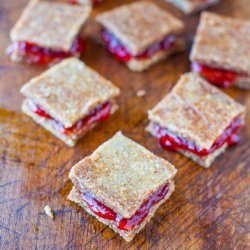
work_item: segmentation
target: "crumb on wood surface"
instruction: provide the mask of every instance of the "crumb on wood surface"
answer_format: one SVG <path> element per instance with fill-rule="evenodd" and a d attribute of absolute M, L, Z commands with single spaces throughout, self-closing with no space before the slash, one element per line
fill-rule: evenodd
<path fill-rule="evenodd" d="M 48 205 L 47 204 L 44 208 L 45 214 L 51 218 L 52 220 L 54 217 L 53 212 L 50 206 Z"/>
<path fill-rule="evenodd" d="M 146 95 L 146 91 L 142 89 L 143 90 L 138 90 L 136 93 L 137 97 L 141 97 Z"/>

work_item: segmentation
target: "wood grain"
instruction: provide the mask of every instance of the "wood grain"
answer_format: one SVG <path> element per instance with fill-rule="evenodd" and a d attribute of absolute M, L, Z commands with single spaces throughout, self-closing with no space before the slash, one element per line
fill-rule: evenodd
<path fill-rule="evenodd" d="M 123 92 L 118 101 L 121 108 L 116 114 L 80 141 L 75 148 L 71 149 L 19 112 L 22 99 L 18 89 L 28 80 L 46 68 L 11 63 L 4 51 L 9 42 L 8 34 L 28 0 L 0 0 L 0 128 L 0 210 L 0 249 L 7 249 L 245 249 L 250 248 L 250 197 L 249 193 L 250 173 L 250 138 L 249 115 L 246 125 L 241 132 L 242 139 L 239 145 L 230 149 L 222 156 L 218 158 L 210 169 L 206 170 L 199 167 L 193 162 L 177 153 L 171 152 L 164 152 L 158 147 L 154 138 L 144 131 L 147 121 L 147 110 L 155 105 L 173 86 L 181 74 L 189 70 L 188 55 L 198 21 L 199 15 L 187 17 L 176 9 L 160 0 L 156 2 L 184 20 L 187 26 L 185 37 L 188 45 L 187 51 L 161 63 L 144 73 L 133 73 L 109 56 L 104 49 L 91 40 L 92 28 L 91 20 L 85 30 L 88 35 L 86 52 L 81 59 L 119 86 Z M 143 232 L 130 243 L 124 241 L 110 229 L 95 220 L 76 205 L 65 199 L 72 185 L 67 177 L 70 167 L 83 157 L 89 154 L 100 144 L 111 137 L 118 130 L 122 130 L 126 135 L 145 146 L 158 155 L 166 158 L 177 167 L 176 190 L 172 196 L 159 210 Z M 221 3 L 211 9 L 216 12 L 238 17 L 250 18 L 249 0 L 222 0 Z M 246 104 L 248 113 L 250 108 L 249 92 L 235 89 L 229 89 L 224 91 L 242 103 Z M 106 1 L 94 10 L 93 16 L 97 13 L 129 1 Z M 53 221 L 45 215 L 43 209 L 48 203 L 55 212 L 55 217 Z M 141 89 L 147 90 L 145 97 L 137 97 L 136 92 Z"/>

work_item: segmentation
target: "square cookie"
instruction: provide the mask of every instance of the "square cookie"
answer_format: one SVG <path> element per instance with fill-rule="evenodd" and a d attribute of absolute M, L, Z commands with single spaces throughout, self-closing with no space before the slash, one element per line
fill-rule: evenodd
<path fill-rule="evenodd" d="M 107 119 L 117 108 L 114 99 L 120 93 L 119 89 L 110 82 L 93 70 L 88 67 L 78 59 L 74 58 L 70 58 L 65 60 L 54 66 L 37 77 L 33 78 L 21 88 L 21 92 L 26 98 L 23 103 L 22 108 L 23 112 L 30 116 L 34 120 L 70 146 L 74 146 L 77 140 L 99 123 Z"/>
<path fill-rule="evenodd" d="M 237 86 L 243 88 L 250 89 L 250 22 L 234 18 L 222 16 L 220 15 L 208 12 L 203 12 L 200 21 L 190 57 L 192 64 L 192 71 L 199 74 L 205 78 L 211 83 L 221 87 Z"/>
<path fill-rule="evenodd" d="M 172 4 L 181 10 L 185 13 L 187 14 L 191 14 L 207 8 L 218 3 L 221 0 L 164 0 Z"/>
<path fill-rule="evenodd" d="M 84 51 L 84 42 L 79 34 L 83 25 L 90 14 L 91 6 L 87 5 L 81 6 L 64 3 L 42 1 L 32 0 L 24 10 L 19 19 L 10 33 L 11 44 L 7 49 L 7 53 L 10 57 L 12 61 L 43 64 L 53 64 L 63 59 L 74 56 L 77 57 Z"/>
<path fill-rule="evenodd" d="M 184 29 L 184 24 L 179 20 L 166 11 L 161 9 L 154 3 L 146 1 L 142 1 L 124 5 L 98 15 L 96 19 L 101 26 L 101 34 L 103 42 L 108 51 L 116 57 L 120 61 L 124 63 L 133 71 L 143 71 L 152 65 L 174 53 L 184 49 L 184 41 L 182 37 Z"/>
<path fill-rule="evenodd" d="M 110 139 L 97 148 L 93 153 L 76 164 L 71 170 L 69 176 L 74 185 L 68 197 L 72 201 L 77 203 L 85 209 L 89 213 L 121 235 L 127 241 L 131 241 L 137 233 L 143 229 L 147 223 L 154 215 L 158 207 L 168 199 L 174 189 L 174 185 L 173 178 L 177 171 L 172 164 L 165 160 L 156 156 L 152 153 L 137 143 L 126 137 L 120 131 Z"/>
<path fill-rule="evenodd" d="M 151 134 L 157 138 L 160 145 L 165 149 L 176 150 L 191 158 L 202 166 L 208 168 L 217 156 L 223 152 L 227 147 L 238 142 L 238 132 L 240 128 L 244 123 L 244 118 L 245 108 L 231 98 L 196 74 L 189 73 L 183 75 L 170 93 L 151 110 L 148 112 L 150 123 L 147 129 Z"/>

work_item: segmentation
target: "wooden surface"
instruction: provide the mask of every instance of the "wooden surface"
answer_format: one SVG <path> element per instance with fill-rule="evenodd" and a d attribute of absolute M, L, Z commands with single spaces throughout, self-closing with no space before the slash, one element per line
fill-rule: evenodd
<path fill-rule="evenodd" d="M 157 145 L 156 140 L 143 130 L 148 123 L 146 111 L 154 106 L 173 86 L 181 74 L 189 70 L 188 54 L 198 21 L 199 15 L 186 17 L 179 11 L 162 1 L 155 2 L 168 9 L 184 20 L 187 26 L 186 35 L 189 50 L 161 63 L 144 73 L 132 73 L 106 53 L 104 49 L 97 45 L 88 37 L 87 42 L 87 49 L 82 58 L 86 63 L 111 80 L 122 89 L 119 101 L 120 108 L 118 112 L 79 142 L 75 148 L 70 149 L 19 111 L 22 98 L 19 92 L 20 87 L 32 77 L 42 72 L 45 68 L 11 63 L 4 52 L 9 42 L 8 34 L 28 0 L 0 0 L 0 142 L 0 249 L 7 249 L 245 249 L 250 248 L 250 198 L 249 191 L 250 177 L 249 173 L 250 167 L 250 128 L 248 115 L 246 125 L 241 132 L 242 139 L 239 145 L 230 149 L 222 156 L 218 158 L 210 169 L 205 170 L 178 153 L 162 151 Z M 111 137 L 118 130 L 122 130 L 126 135 L 145 146 L 158 155 L 166 158 L 175 165 L 178 170 L 176 178 L 176 190 L 170 199 L 160 207 L 155 216 L 142 232 L 131 243 L 127 243 L 109 228 L 98 222 L 79 207 L 65 199 L 72 185 L 68 178 L 69 171 L 73 164 L 90 153 L 100 144 Z M 249 19 L 250 13 L 249 0 L 223 0 L 220 4 L 210 9 L 216 12 Z M 225 90 L 231 96 L 250 108 L 249 92 L 235 89 Z M 104 4 L 95 9 L 94 14 L 129 1 L 104 0 Z M 55 219 L 52 220 L 44 214 L 43 207 L 48 204 L 55 212 Z M 145 89 L 148 93 L 143 97 L 136 97 L 136 90 Z M 86 31 L 90 35 L 92 30 L 90 23 Z"/>

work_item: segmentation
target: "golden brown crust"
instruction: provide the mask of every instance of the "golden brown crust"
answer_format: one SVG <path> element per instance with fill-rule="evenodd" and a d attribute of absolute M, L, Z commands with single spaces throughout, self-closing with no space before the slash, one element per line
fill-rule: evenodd
<path fill-rule="evenodd" d="M 78 190 L 82 191 L 86 191 L 121 215 L 126 218 L 130 218 L 141 205 L 144 200 L 153 192 L 173 178 L 177 171 L 172 164 L 165 160 L 156 156 L 140 145 L 121 134 L 119 131 L 116 135 L 97 148 L 93 154 L 85 158 L 74 166 L 70 172 L 70 178 Z"/>
<path fill-rule="evenodd" d="M 83 24 L 89 16 L 91 9 L 90 5 L 86 5 L 80 6 L 61 3 L 42 1 L 32 0 L 27 6 L 23 12 L 21 16 L 11 31 L 10 36 L 12 41 L 27 41 L 32 42 L 43 47 L 57 49 L 61 49 L 67 51 L 70 49 L 75 38 L 78 34 Z"/>
<path fill-rule="evenodd" d="M 177 8 L 181 9 L 184 13 L 189 14 L 191 14 L 199 11 L 213 5 L 217 4 L 220 0 L 205 0 L 207 1 L 202 0 L 198 1 L 200 0 L 164 0 L 171 3 L 177 7 Z"/>
<path fill-rule="evenodd" d="M 209 66 L 216 67 L 233 71 L 246 74 L 250 74 L 250 31 L 250 22 L 234 18 L 227 17 L 212 13 L 208 12 L 203 12 L 201 18 L 190 57 L 192 61 L 196 61 Z"/>
<path fill-rule="evenodd" d="M 70 127 L 90 112 L 94 108 L 98 105 L 119 95 L 119 89 L 110 82 L 93 70 L 88 67 L 82 62 L 75 58 L 70 58 L 59 63 L 49 69 L 37 77 L 32 79 L 21 88 L 21 93 L 28 98 L 33 100 L 38 104 L 55 119 L 61 122 L 66 127 Z"/>
<path fill-rule="evenodd" d="M 128 242 L 132 241 L 132 240 L 135 236 L 137 234 L 141 231 L 154 215 L 156 211 L 171 195 L 175 188 L 173 181 L 169 181 L 169 190 L 165 198 L 156 204 L 152 206 L 146 218 L 140 224 L 140 225 L 133 230 L 131 231 L 127 231 L 119 230 L 112 221 L 100 218 L 100 217 L 95 215 L 88 207 L 81 197 L 81 195 L 79 191 L 77 191 L 75 187 L 73 187 L 68 197 L 68 199 L 78 204 L 84 208 L 88 213 L 95 217 L 101 222 L 106 225 L 107 225 L 111 228 L 116 232 Z"/>
<path fill-rule="evenodd" d="M 245 113 L 245 107 L 238 103 L 218 89 L 197 75 L 192 73 L 188 73 L 183 75 L 170 93 L 151 110 L 149 112 L 149 119 L 154 122 L 158 123 L 161 127 L 166 128 L 175 133 L 193 142 L 195 145 L 205 149 L 209 149 L 217 138 L 220 136 L 225 129 L 232 121 L 236 117 Z"/>
<path fill-rule="evenodd" d="M 129 4 L 119 7 L 101 14 L 97 16 L 97 21 L 118 38 L 130 51 L 131 55 L 136 55 L 144 51 L 151 45 L 156 42 L 161 41 L 166 35 L 171 34 L 179 34 L 183 32 L 184 28 L 184 24 L 178 19 L 173 16 L 169 13 L 161 9 L 156 5 L 151 2 L 145 1 L 142 1 Z"/>

